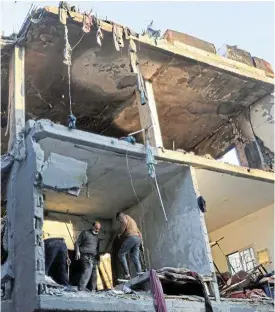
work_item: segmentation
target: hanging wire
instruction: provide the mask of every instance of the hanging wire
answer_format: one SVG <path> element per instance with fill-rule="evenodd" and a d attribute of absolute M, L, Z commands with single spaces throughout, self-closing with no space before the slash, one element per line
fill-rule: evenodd
<path fill-rule="evenodd" d="M 64 37 L 65 41 L 64 61 L 64 65 L 65 63 L 67 65 L 68 73 L 68 91 L 69 99 L 70 113 L 72 116 L 72 107 L 71 88 L 71 67 L 72 63 L 71 62 L 71 55 L 72 49 L 69 42 L 68 35 L 68 29 L 67 25 L 64 25 L 65 31 Z"/>
<path fill-rule="evenodd" d="M 160 191 L 157 179 L 157 178 L 156 174 L 154 178 L 157 190 L 157 192 L 161 205 L 164 215 L 165 219 L 165 220 L 168 224 L 168 221 L 164 205 Z"/>
<path fill-rule="evenodd" d="M 153 159 L 152 163 L 151 161 L 150 163 L 151 169 L 149 172 L 149 176 L 151 171 L 151 175 L 152 179 L 154 179 L 156 186 L 157 191 L 157 195 L 158 195 L 163 212 L 164 213 L 165 221 L 168 222 L 168 221 L 164 205 L 160 191 L 158 183 L 157 176 L 154 163 L 153 161 L 154 161 L 154 157 L 151 150 L 150 143 L 149 145 L 148 131 L 145 131 L 145 138 L 147 147 L 146 152 L 146 153 L 150 153 L 150 158 Z"/>
<path fill-rule="evenodd" d="M 76 44 L 72 47 L 72 51 L 78 46 L 86 34 L 87 33 L 84 33 Z"/>
<path fill-rule="evenodd" d="M 137 194 L 134 186 L 132 174 L 130 170 L 128 156 L 128 148 L 126 148 L 126 164 L 128 172 L 130 179 L 131 184 L 133 191 L 134 194 L 137 200 L 139 205 L 140 205 L 143 210 L 144 208 L 144 207 L 141 202 Z"/>
<path fill-rule="evenodd" d="M 134 186 L 132 174 L 130 170 L 128 156 L 128 148 L 126 148 L 126 164 L 128 172 L 130 179 L 131 185 L 135 196 L 138 202 L 142 209 L 144 209 L 144 207 L 141 202 L 137 194 Z M 165 220 L 168 224 L 168 221 L 164 205 L 159 187 L 157 178 L 156 173 L 154 175 L 155 186 L 153 182 L 152 183 L 153 186 L 156 191 L 157 195 L 159 198 L 160 202 L 164 215 Z M 147 131 L 145 131 L 145 132 L 146 142 L 148 138 L 147 137 Z M 154 166 L 153 163 L 152 166 Z M 139 130 L 138 132 L 140 132 Z M 155 170 L 153 171 L 155 172 Z M 156 185 L 156 189 L 155 187 Z"/>
<path fill-rule="evenodd" d="M 71 90 L 71 65 L 68 65 L 68 85 L 69 101 L 69 105 L 70 113 L 72 116 L 72 105 Z"/>

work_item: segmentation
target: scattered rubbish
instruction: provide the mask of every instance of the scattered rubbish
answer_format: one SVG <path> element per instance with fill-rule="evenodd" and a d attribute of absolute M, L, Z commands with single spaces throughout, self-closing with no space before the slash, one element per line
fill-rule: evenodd
<path fill-rule="evenodd" d="M 119 289 L 112 289 L 111 291 L 115 294 L 119 295 L 124 294 L 136 294 L 136 292 L 131 289 L 127 286 L 126 285 L 122 285 L 122 289 L 121 290 Z"/>
<path fill-rule="evenodd" d="M 233 298 L 250 299 L 268 299 L 268 297 L 262 289 L 252 289 L 254 290 L 235 291 L 231 293 L 230 292 L 229 298 Z"/>
<path fill-rule="evenodd" d="M 184 268 L 178 268 L 166 267 L 156 271 L 165 288 L 169 287 L 169 283 L 173 283 L 176 287 L 177 286 L 179 293 L 181 288 L 188 283 L 193 285 L 194 293 L 194 295 L 201 294 L 203 294 L 203 296 L 205 300 L 205 308 L 206 312 L 211 312 L 213 311 L 211 303 L 204 284 L 203 278 L 197 273 Z M 191 290 L 191 285 L 190 288 Z"/>

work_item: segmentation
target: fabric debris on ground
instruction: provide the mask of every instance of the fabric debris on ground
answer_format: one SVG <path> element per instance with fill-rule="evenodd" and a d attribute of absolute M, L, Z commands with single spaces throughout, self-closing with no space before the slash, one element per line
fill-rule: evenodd
<path fill-rule="evenodd" d="M 230 298 L 234 298 L 251 299 L 269 299 L 269 298 L 262 289 L 252 289 L 254 290 L 236 291 L 232 292 L 229 297 Z"/>
<path fill-rule="evenodd" d="M 232 275 L 223 273 L 223 275 L 225 282 L 220 288 L 220 293 L 222 297 L 231 298 L 256 299 L 263 299 L 272 298 L 274 291 L 274 272 L 263 274 L 267 271 L 260 265 L 249 272 L 246 272 L 242 270 Z"/>
<path fill-rule="evenodd" d="M 203 294 L 203 296 L 205 300 L 205 308 L 206 312 L 212 312 L 213 310 L 209 297 L 207 293 L 204 285 L 203 278 L 197 273 L 184 268 L 176 268 L 166 267 L 159 270 L 157 270 L 157 274 L 163 276 L 169 280 L 170 279 L 171 281 L 178 282 L 176 281 L 183 282 L 181 281 L 188 282 L 197 283 L 201 290 Z"/>
<path fill-rule="evenodd" d="M 165 299 L 164 297 L 162 285 L 157 275 L 155 270 L 150 270 L 150 286 L 151 290 L 154 300 L 154 304 L 156 312 L 167 312 L 167 309 Z"/>

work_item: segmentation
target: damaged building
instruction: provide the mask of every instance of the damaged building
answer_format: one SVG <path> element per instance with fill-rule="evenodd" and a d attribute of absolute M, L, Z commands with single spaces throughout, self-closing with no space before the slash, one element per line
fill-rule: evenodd
<path fill-rule="evenodd" d="M 274 285 L 274 89 L 274 73 L 269 63 L 234 46 L 226 46 L 217 51 L 213 44 L 169 29 L 162 35 L 150 25 L 142 35 L 125 26 L 106 20 L 99 20 L 94 14 L 80 13 L 64 2 L 58 7 L 31 8 L 17 36 L 1 37 L 1 108 L 2 134 L 1 147 L 2 237 L 1 282 L 3 311 L 27 312 L 38 311 L 273 311 Z M 96 294 L 74 290 L 77 264 L 74 258 L 74 244 L 81 231 L 89 229 L 95 220 L 101 222 L 99 253 L 104 253 L 116 227 L 115 217 L 118 212 L 124 212 L 136 221 L 143 237 L 142 260 L 144 273 L 136 278 L 134 268 L 130 266 L 132 280 L 121 282 L 121 266 L 117 259 L 119 242 L 115 242 L 111 252 L 102 256 L 97 269 L 98 281 Z M 65 240 L 71 262 L 68 274 L 72 288 L 69 292 L 45 275 L 44 237 L 61 237 Z M 220 158 L 233 149 L 237 154 L 239 166 L 221 162 Z"/>

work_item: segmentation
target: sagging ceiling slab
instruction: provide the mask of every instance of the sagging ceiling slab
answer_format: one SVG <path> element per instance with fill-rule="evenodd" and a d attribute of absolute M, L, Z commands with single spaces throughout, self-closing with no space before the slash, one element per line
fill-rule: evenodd
<path fill-rule="evenodd" d="M 190 150 L 220 126 L 224 124 L 225 120 L 269 93 L 273 90 L 272 79 L 260 75 L 261 71 L 240 63 L 225 59 L 213 54 L 188 48 L 177 49 L 161 42 L 157 45 L 140 37 L 136 39 L 141 70 L 144 78 L 152 80 L 165 148 L 171 148 L 174 140 L 176 148 Z M 114 47 L 111 24 L 105 23 L 110 29 L 104 31 L 104 39 L 101 48 L 96 41 L 96 28 L 82 38 L 81 20 L 68 22 L 69 40 L 73 48 L 72 59 L 72 88 L 73 112 L 77 117 L 79 129 L 115 137 L 119 137 L 140 129 L 138 109 L 134 94 L 136 83 L 135 77 L 130 71 L 128 49 L 128 40 L 124 40 L 125 47 L 120 53 Z M 26 100 L 27 118 L 48 118 L 66 125 L 69 112 L 67 67 L 63 63 L 64 37 L 64 26 L 58 21 L 58 8 L 46 8 L 44 16 L 37 24 L 31 23 L 26 34 Z M 8 59 L 3 58 L 2 63 L 2 109 L 7 111 L 8 95 Z M 247 69 L 243 72 L 238 67 Z"/>
<path fill-rule="evenodd" d="M 52 191 L 46 191 L 46 209 L 50 210 L 68 212 L 79 214 L 83 213 L 88 214 L 96 213 L 101 217 L 110 217 L 110 214 L 114 215 L 116 211 L 126 209 L 137 203 L 131 183 L 131 178 L 139 199 L 146 197 L 153 189 L 149 179 L 146 164 L 144 146 L 140 144 L 132 145 L 122 141 L 77 130 L 70 131 L 66 127 L 54 124 L 49 121 L 42 120 L 35 123 L 30 121 L 27 126 L 27 131 L 32 131 L 34 139 L 39 143 L 44 152 L 44 161 L 48 160 L 50 153 L 55 153 L 62 156 L 69 157 L 88 164 L 87 174 L 89 183 L 82 190 L 79 198 L 72 197 Z M 165 150 L 163 151 L 152 148 L 153 155 L 160 161 L 156 166 L 159 181 L 160 185 L 173 177 L 183 169 L 182 165 L 194 166 L 197 172 L 200 194 L 205 197 L 209 211 L 206 216 L 210 221 L 209 230 L 223 226 L 227 222 L 233 222 L 234 220 L 272 203 L 273 199 L 274 174 L 258 170 L 252 170 L 227 164 L 193 155 Z M 199 168 L 209 169 L 204 170 Z"/>
<path fill-rule="evenodd" d="M 61 212 L 66 213 L 68 211 L 73 214 L 94 216 L 98 218 L 111 218 L 115 216 L 116 212 L 126 209 L 138 203 L 133 187 L 140 201 L 154 190 L 153 181 L 149 178 L 145 158 L 141 158 L 116 154 L 111 152 L 50 138 L 46 138 L 39 141 L 40 146 L 44 150 L 45 160 L 53 153 L 74 159 L 88 164 L 87 174 L 88 182 L 82 189 L 79 197 L 75 197 L 52 190 L 45 190 L 46 200 L 46 210 Z M 169 180 L 184 169 L 181 165 L 159 162 L 156 166 L 158 180 L 160 185 Z M 53 174 L 52 179 L 56 179 Z M 66 170 L 70 171 L 69 166 Z"/>
<path fill-rule="evenodd" d="M 254 180 L 246 178 L 237 177 L 230 175 L 206 170 L 196 169 L 196 172 L 200 194 L 205 198 L 208 210 L 205 215 L 207 227 L 209 233 L 248 215 L 253 213 L 274 203 L 274 185 L 269 183 Z"/>

